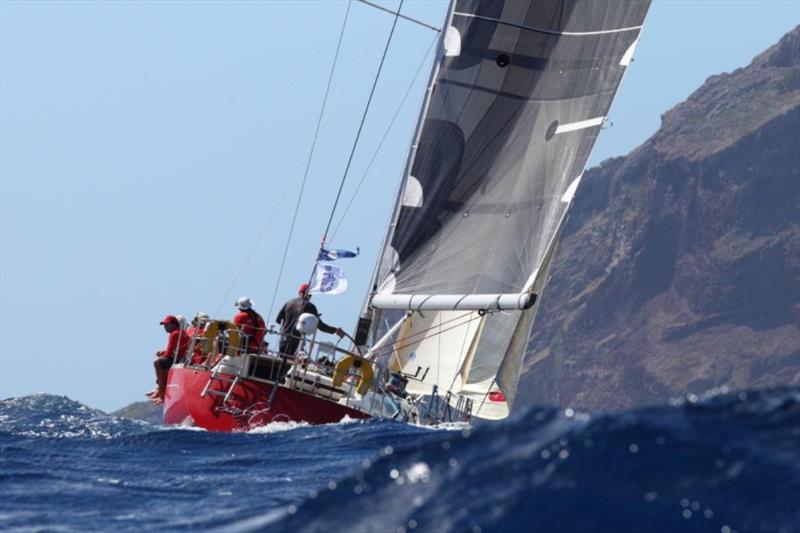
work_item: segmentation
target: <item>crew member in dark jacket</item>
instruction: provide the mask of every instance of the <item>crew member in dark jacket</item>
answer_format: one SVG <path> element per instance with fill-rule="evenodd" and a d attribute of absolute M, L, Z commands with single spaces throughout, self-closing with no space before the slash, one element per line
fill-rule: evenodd
<path fill-rule="evenodd" d="M 304 313 L 308 313 L 312 314 L 318 318 L 318 329 L 326 333 L 333 334 L 343 337 L 345 332 L 342 329 L 325 324 L 319 317 L 319 313 L 315 305 L 310 302 L 309 283 L 303 283 L 299 288 L 297 297 L 286 302 L 277 315 L 276 320 L 281 325 L 282 335 L 280 342 L 279 349 L 280 353 L 290 355 L 294 355 L 300 343 L 300 338 L 299 333 L 295 331 L 295 326 L 300 315 Z"/>

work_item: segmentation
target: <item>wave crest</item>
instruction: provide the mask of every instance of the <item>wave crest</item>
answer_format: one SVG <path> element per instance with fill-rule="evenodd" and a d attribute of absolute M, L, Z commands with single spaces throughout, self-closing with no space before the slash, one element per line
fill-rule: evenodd
<path fill-rule="evenodd" d="M 647 408 L 619 414 L 575 415 L 574 411 L 532 408 L 501 424 L 482 424 L 459 433 L 444 432 L 424 445 L 396 449 L 282 517 L 274 526 L 280 531 L 374 531 L 378 525 L 388 531 L 576 531 L 621 530 L 795 531 L 800 514 L 800 389 L 711 394 L 704 398 L 690 397 L 675 405 Z M 779 495 L 766 487 L 783 487 Z"/>
<path fill-rule="evenodd" d="M 11 398 L 0 401 L 0 431 L 23 437 L 36 438 L 95 438 L 108 439 L 139 432 L 153 427 L 146 423 L 117 418 L 73 400 L 65 396 L 45 394 L 35 394 L 18 398 Z"/>

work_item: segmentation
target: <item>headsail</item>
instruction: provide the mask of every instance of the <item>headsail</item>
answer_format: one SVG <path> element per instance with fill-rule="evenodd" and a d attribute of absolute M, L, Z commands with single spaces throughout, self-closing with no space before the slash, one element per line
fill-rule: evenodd
<path fill-rule="evenodd" d="M 561 228 L 588 158 L 633 53 L 650 0 L 498 0 L 494 1 L 456 0 L 451 8 L 415 145 L 395 207 L 394 217 L 376 274 L 376 291 L 370 302 L 375 309 L 425 309 L 427 314 L 457 310 L 500 309 L 485 318 L 480 334 L 447 356 L 464 380 L 453 392 L 473 393 L 485 407 L 477 415 L 504 416 L 513 401 L 522 358 L 535 311 L 531 306 L 545 282 Z M 491 408 L 489 397 L 503 404 L 503 409 Z M 462 328 L 466 337 L 473 334 L 472 328 Z M 437 317 L 428 316 L 425 322 L 436 323 Z"/>

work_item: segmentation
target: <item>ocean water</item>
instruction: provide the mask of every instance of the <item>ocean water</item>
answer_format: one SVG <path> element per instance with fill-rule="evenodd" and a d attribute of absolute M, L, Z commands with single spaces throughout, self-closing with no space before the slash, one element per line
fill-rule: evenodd
<path fill-rule="evenodd" d="M 800 388 L 716 394 L 703 398 L 692 397 L 663 406 L 610 415 L 577 413 L 569 409 L 532 408 L 500 423 L 428 429 L 379 420 L 328 425 L 276 424 L 249 433 L 217 434 L 195 429 L 171 428 L 115 418 L 64 397 L 39 395 L 0 401 L 0 530 L 109 531 L 172 530 L 370 532 L 537 532 L 604 531 L 800 532 Z"/>

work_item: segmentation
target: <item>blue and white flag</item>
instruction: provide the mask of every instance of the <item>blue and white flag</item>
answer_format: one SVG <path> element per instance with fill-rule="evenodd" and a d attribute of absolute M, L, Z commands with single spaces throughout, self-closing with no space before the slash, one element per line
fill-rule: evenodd
<path fill-rule="evenodd" d="M 341 294 L 347 289 L 348 283 L 344 275 L 343 269 L 337 266 L 325 263 L 318 263 L 315 267 L 314 274 L 309 291 L 311 294 Z"/>
<path fill-rule="evenodd" d="M 321 249 L 319 254 L 318 261 L 333 261 L 337 259 L 344 258 L 350 258 L 358 256 L 360 252 L 360 248 L 356 247 L 356 253 L 348 250 L 339 249 L 331 250 Z"/>

